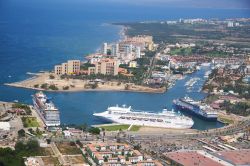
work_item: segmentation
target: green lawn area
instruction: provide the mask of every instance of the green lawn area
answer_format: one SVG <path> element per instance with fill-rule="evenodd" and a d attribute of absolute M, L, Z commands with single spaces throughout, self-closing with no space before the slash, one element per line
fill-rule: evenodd
<path fill-rule="evenodd" d="M 131 126 L 133 127 L 129 130 L 132 131 L 138 131 L 139 130 L 141 126 Z"/>
<path fill-rule="evenodd" d="M 103 128 L 108 131 L 114 131 L 123 130 L 127 130 L 128 129 L 130 125 L 112 125 L 108 126 L 102 126 L 99 128 Z M 135 126 L 135 125 L 129 130 L 132 131 L 138 131 L 140 128 L 140 126 Z"/>
<path fill-rule="evenodd" d="M 226 124 L 230 124 L 234 123 L 234 121 L 230 119 L 228 119 L 224 117 L 219 116 L 219 120 L 224 123 Z"/>
<path fill-rule="evenodd" d="M 219 99 L 219 96 L 217 95 L 211 95 L 209 96 L 205 99 L 207 103 L 211 103 L 214 102 L 214 101 Z"/>
<path fill-rule="evenodd" d="M 37 118 L 35 117 L 22 117 L 22 120 L 24 127 L 39 127 L 39 123 L 37 122 Z"/>
<path fill-rule="evenodd" d="M 171 49 L 170 54 L 171 55 L 191 55 L 192 53 L 192 48 L 173 48 L 175 49 Z"/>

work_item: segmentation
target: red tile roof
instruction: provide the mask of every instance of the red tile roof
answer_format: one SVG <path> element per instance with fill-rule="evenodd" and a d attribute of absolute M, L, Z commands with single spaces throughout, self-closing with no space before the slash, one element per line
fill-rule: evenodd
<path fill-rule="evenodd" d="M 225 151 L 221 151 L 216 153 L 218 156 L 219 157 L 226 160 L 231 162 L 232 163 L 236 165 L 250 165 L 250 149 L 246 149 L 244 150 L 235 150 Z"/>
<path fill-rule="evenodd" d="M 223 165 L 207 157 L 200 154 L 195 151 L 188 151 L 186 152 L 172 152 L 165 154 L 166 157 L 178 163 L 183 165 L 184 166 L 198 166 L 196 165 L 203 166 L 223 166 Z"/>

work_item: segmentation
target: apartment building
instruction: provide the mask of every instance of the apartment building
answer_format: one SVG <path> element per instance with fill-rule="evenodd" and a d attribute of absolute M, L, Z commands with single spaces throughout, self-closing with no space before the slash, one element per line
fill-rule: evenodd
<path fill-rule="evenodd" d="M 156 161 L 151 158 L 145 158 L 142 153 L 137 150 L 133 149 L 130 145 L 122 143 L 107 142 L 103 143 L 97 143 L 95 142 L 91 144 L 87 144 L 86 151 L 93 160 L 97 165 L 114 166 L 118 166 L 127 165 L 134 166 L 138 165 L 143 166 L 162 166 L 162 164 L 157 161 Z"/>
<path fill-rule="evenodd" d="M 106 59 L 102 59 L 98 62 L 92 63 L 96 66 L 94 67 L 89 67 L 88 70 L 88 75 L 95 74 L 113 75 L 118 75 L 118 72 L 119 64 L 117 60 L 108 58 L 104 58 Z"/>
<path fill-rule="evenodd" d="M 60 64 L 62 65 L 55 65 L 54 69 L 54 73 L 57 75 L 62 75 L 66 74 L 67 75 L 74 74 L 78 74 L 80 71 L 80 60 L 69 60 L 65 63 Z"/>

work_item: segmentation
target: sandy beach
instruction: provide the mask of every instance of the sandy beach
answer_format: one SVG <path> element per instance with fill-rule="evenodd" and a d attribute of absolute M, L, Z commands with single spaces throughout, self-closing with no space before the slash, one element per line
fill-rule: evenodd
<path fill-rule="evenodd" d="M 16 87 L 32 89 L 38 90 L 49 91 L 66 92 L 87 91 L 130 91 L 135 92 L 156 93 L 164 93 L 166 89 L 164 88 L 157 88 L 157 89 L 144 86 L 137 85 L 130 83 L 120 83 L 117 81 L 108 81 L 103 83 L 99 82 L 97 85 L 97 87 L 93 89 L 89 86 L 91 81 L 87 80 L 73 79 L 62 79 L 58 76 L 52 73 L 46 72 L 42 73 L 37 73 L 32 75 L 34 76 L 30 78 L 19 82 L 9 83 L 4 84 L 6 85 Z M 56 86 L 59 90 L 53 90 L 49 88 L 45 89 L 40 86 L 46 83 L 48 87 L 52 85 Z M 55 76 L 52 80 L 51 75 Z M 64 88 L 67 87 L 67 89 Z"/>

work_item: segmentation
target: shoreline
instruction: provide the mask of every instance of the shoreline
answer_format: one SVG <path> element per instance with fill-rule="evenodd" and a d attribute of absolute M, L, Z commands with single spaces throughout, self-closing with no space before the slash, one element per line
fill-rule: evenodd
<path fill-rule="evenodd" d="M 34 90 L 40 91 L 51 92 L 56 92 L 61 93 L 61 92 L 65 93 L 70 92 L 68 93 L 81 92 L 126 92 L 143 93 L 152 93 L 161 94 L 166 92 L 161 91 L 163 92 L 157 91 L 143 91 L 137 90 L 139 91 L 135 90 L 124 90 L 108 89 L 90 89 L 74 90 L 49 90 L 38 88 L 25 87 L 17 85 L 14 84 L 16 83 L 5 83 L 4 85 L 12 87 L 19 88 Z"/>
<path fill-rule="evenodd" d="M 18 88 L 22 88 L 41 91 L 56 92 L 110 92 L 116 91 L 119 92 L 130 92 L 151 93 L 164 93 L 166 92 L 166 88 L 152 88 L 131 83 L 121 83 L 118 81 L 108 81 L 104 83 L 98 83 L 98 85 L 95 89 L 87 88 L 86 89 L 86 85 L 88 85 L 91 80 L 69 79 L 62 79 L 56 75 L 54 79 L 50 79 L 50 75 L 53 73 L 45 72 L 43 73 L 35 73 L 34 76 L 22 81 L 10 83 L 5 83 L 4 85 Z M 47 84 L 47 86 L 55 85 L 58 89 L 59 90 L 54 90 L 47 88 L 41 88 L 42 84 Z M 128 85 L 129 89 L 124 89 Z M 63 89 L 64 87 L 68 87 L 68 89 Z M 34 87 L 37 86 L 39 87 Z"/>
<path fill-rule="evenodd" d="M 43 71 L 41 72 L 34 73 L 29 72 L 25 73 L 32 76 L 31 77 L 24 80 L 19 81 L 11 83 L 4 83 L 4 85 L 12 87 L 28 89 L 41 91 L 54 92 L 105 92 L 121 92 L 150 93 L 159 93 L 157 94 L 165 93 L 168 89 L 164 87 L 162 88 L 153 88 L 141 85 L 136 85 L 133 83 L 123 83 L 121 84 L 126 85 L 127 84 L 132 86 L 132 88 L 126 89 L 123 87 L 114 86 L 112 85 L 114 87 L 105 87 L 101 86 L 94 89 L 81 87 L 71 88 L 71 83 L 70 85 L 65 82 L 67 81 L 64 82 L 64 86 L 66 86 L 70 87 L 70 88 L 66 90 L 62 87 L 57 90 L 47 89 L 37 87 L 33 87 L 37 84 L 32 83 L 30 83 L 39 79 L 44 75 L 48 74 L 52 74 L 55 76 L 54 74 L 47 71 Z M 114 42 L 117 42 L 126 38 L 127 27 L 123 25 L 116 25 L 115 23 L 111 23 L 108 25 L 116 26 L 120 28 L 120 29 L 117 34 L 119 39 Z M 43 81 L 37 81 L 39 85 L 47 83 L 46 81 L 49 81 L 48 79 Z M 83 81 L 87 82 L 92 80 L 85 80 L 73 79 L 76 81 Z M 118 84 L 119 81 L 115 81 L 112 82 Z M 52 82 L 53 82 L 53 80 L 49 80 Z M 49 85 L 53 85 L 53 83 L 52 84 Z M 61 81 L 63 80 L 62 78 Z"/>

